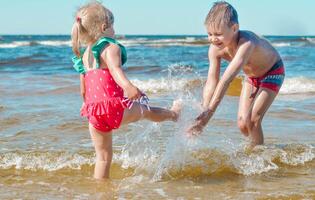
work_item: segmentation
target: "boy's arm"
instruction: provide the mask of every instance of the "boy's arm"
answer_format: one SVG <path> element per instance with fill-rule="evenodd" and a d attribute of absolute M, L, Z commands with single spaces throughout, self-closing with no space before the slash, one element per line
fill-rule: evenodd
<path fill-rule="evenodd" d="M 242 68 L 248 61 L 249 58 L 252 53 L 255 46 L 251 41 L 246 41 L 239 45 L 240 46 L 236 54 L 231 62 L 228 66 L 220 80 L 216 88 L 210 103 L 207 110 L 202 113 L 196 118 L 196 122 L 195 123 L 189 130 L 189 132 L 193 134 L 197 134 L 201 132 L 203 128 L 208 122 L 209 121 L 216 110 L 224 95 L 228 87 L 231 82 L 236 76 Z"/>
<path fill-rule="evenodd" d="M 105 53 L 101 55 L 104 56 L 106 63 L 109 69 L 110 73 L 113 77 L 115 81 L 127 94 L 128 99 L 133 100 L 139 99 L 141 97 L 141 93 L 139 89 L 132 84 L 126 76 L 122 69 L 121 64 L 121 52 L 120 48 L 116 45 L 110 45 L 107 51 L 102 51 Z"/>
<path fill-rule="evenodd" d="M 202 104 L 204 109 L 208 108 L 208 107 L 213 95 L 218 82 L 219 82 L 220 68 L 220 63 L 221 59 L 220 58 L 217 54 L 217 50 L 214 48 L 210 47 L 209 49 L 208 56 L 210 64 L 208 72 L 208 75 L 207 80 L 205 86 L 203 90 L 203 104 Z"/>
<path fill-rule="evenodd" d="M 215 112 L 219 104 L 223 98 L 227 90 L 229 85 L 239 72 L 242 68 L 248 61 L 248 60 L 254 49 L 255 45 L 250 41 L 246 41 L 242 44 L 240 44 L 240 46 L 236 53 L 236 54 L 232 60 L 223 74 L 215 90 L 213 98 L 211 100 L 210 104 L 208 108 L 210 111 Z"/>

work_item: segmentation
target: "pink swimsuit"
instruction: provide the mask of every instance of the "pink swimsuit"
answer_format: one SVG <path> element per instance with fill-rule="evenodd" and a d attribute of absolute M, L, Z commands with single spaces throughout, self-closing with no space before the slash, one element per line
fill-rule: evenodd
<path fill-rule="evenodd" d="M 99 68 L 99 56 L 101 52 L 109 43 L 113 43 L 118 45 L 121 49 L 122 55 L 122 63 L 126 62 L 126 52 L 123 46 L 113 39 L 104 37 L 99 40 L 92 48 L 92 51 L 97 61 L 96 69 L 92 69 L 87 71 L 82 62 L 82 58 L 75 57 L 72 59 L 74 63 L 74 68 L 79 72 L 84 75 L 85 91 L 85 102 L 81 112 L 81 116 L 86 116 L 91 124 L 97 129 L 103 132 L 108 132 L 119 127 L 121 123 L 123 117 L 124 109 L 130 104 L 129 100 L 123 97 L 124 93 L 122 89 L 115 81 L 110 73 L 108 69 L 103 69 Z"/>
<path fill-rule="evenodd" d="M 117 129 L 120 125 L 123 116 L 124 110 L 127 106 L 126 101 L 124 101 L 122 88 L 115 82 L 110 73 L 108 69 L 95 69 L 89 71 L 84 75 L 84 79 L 86 91 L 85 96 L 85 103 L 81 112 L 81 116 L 86 116 L 91 124 L 97 129 L 103 132 L 107 132 L 113 129 Z"/>

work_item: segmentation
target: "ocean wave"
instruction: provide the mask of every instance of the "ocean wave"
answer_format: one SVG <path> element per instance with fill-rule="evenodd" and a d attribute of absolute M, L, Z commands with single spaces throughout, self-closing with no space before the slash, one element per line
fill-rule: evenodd
<path fill-rule="evenodd" d="M 314 46 L 315 44 L 315 38 L 313 37 L 300 37 L 296 36 L 298 37 L 285 37 L 275 38 L 271 37 L 269 38 L 273 46 L 278 47 L 282 47 L 293 46 L 297 47 L 310 46 Z"/>
<path fill-rule="evenodd" d="M 130 39 L 126 39 L 120 40 L 121 43 L 126 46 L 149 46 L 154 47 L 173 46 L 204 46 L 209 45 L 209 43 L 206 37 L 204 38 L 189 37 L 185 37 L 183 38 L 177 38 L 171 39 L 173 38 L 165 39 L 152 39 L 144 38 Z"/>
<path fill-rule="evenodd" d="M 15 41 L 8 43 L 0 43 L 0 48 L 13 48 L 29 46 L 41 46 L 39 45 L 46 46 L 71 46 L 71 41 L 57 40 L 48 40 L 46 41 Z"/>
<path fill-rule="evenodd" d="M 315 157 L 314 147 L 310 145 L 292 144 L 285 146 L 282 151 L 281 149 L 280 159 L 280 163 L 283 163 L 292 166 L 304 165 L 307 162 L 312 161 Z"/>
<path fill-rule="evenodd" d="M 291 94 L 308 93 L 314 93 L 315 91 L 315 80 L 313 79 L 308 78 L 304 77 L 300 77 L 286 78 L 284 81 L 283 85 L 280 90 L 280 94 Z"/>
<path fill-rule="evenodd" d="M 124 45 L 127 46 L 150 46 L 154 47 L 171 46 L 201 46 L 208 45 L 208 42 L 206 38 L 199 38 L 191 37 L 168 39 L 153 39 L 142 37 L 139 38 L 121 39 L 118 40 Z M 71 40 L 34 40 L 30 41 L 14 41 L 7 43 L 0 43 L 0 48 L 14 48 L 28 46 L 57 46 L 55 47 L 62 46 L 71 46 Z"/>
<path fill-rule="evenodd" d="M 176 46 L 205 46 L 210 45 L 206 36 L 178 36 L 174 37 L 170 36 L 169 38 L 161 36 L 159 39 L 159 37 L 141 36 L 136 37 L 118 37 L 118 41 L 122 43 L 123 45 L 128 46 L 148 46 L 153 47 Z M 36 46 L 40 45 L 45 46 L 71 46 L 71 40 L 28 40 L 23 38 L 24 41 L 14 41 L 8 42 L 4 39 L 0 44 L 0 48 L 14 48 L 26 46 Z M 272 44 L 276 47 L 301 46 L 314 46 L 315 42 L 315 38 L 310 36 L 282 37 L 267 36 L 266 38 L 271 41 Z"/>
<path fill-rule="evenodd" d="M 273 46 L 278 47 L 284 47 L 291 46 L 291 43 L 285 42 L 281 42 L 277 43 L 272 43 Z"/>
<path fill-rule="evenodd" d="M 252 150 L 246 149 L 246 144 L 238 145 L 228 139 L 224 139 L 211 144 L 203 138 L 194 138 L 190 139 L 184 136 L 181 131 L 176 132 L 173 136 L 169 138 L 165 146 L 158 143 L 153 139 L 156 135 L 161 134 L 158 125 L 148 127 L 143 133 L 135 137 L 131 137 L 122 150 L 120 155 L 116 155 L 115 160 L 125 169 L 133 169 L 136 175 L 140 175 L 144 173 L 149 173 L 153 181 L 181 179 L 184 178 L 198 178 L 216 175 L 223 176 L 237 175 L 248 176 L 277 172 L 284 173 L 289 171 L 297 166 L 311 166 L 314 164 L 315 150 L 313 145 L 305 144 L 277 144 L 265 146 L 258 146 Z"/>
<path fill-rule="evenodd" d="M 16 151 L 12 152 L 0 153 L 0 168 L 5 169 L 13 168 L 18 169 L 23 169 L 36 171 L 39 170 L 54 171 L 67 168 L 74 169 L 81 169 L 82 166 L 87 165 L 92 165 L 94 162 L 94 158 L 93 153 L 81 153 L 59 152 L 48 152 L 35 151 L 31 152 L 23 151 Z"/>
<path fill-rule="evenodd" d="M 315 38 L 304 38 L 309 42 L 315 44 Z"/>
<path fill-rule="evenodd" d="M 116 152 L 113 161 L 113 171 L 122 171 L 127 170 L 139 173 L 147 173 L 151 174 L 153 180 L 157 180 L 178 179 L 188 177 L 195 178 L 203 176 L 210 176 L 216 174 L 226 176 L 234 174 L 249 176 L 270 172 L 276 170 L 281 171 L 284 167 L 286 171 L 297 166 L 307 166 L 310 162 L 314 161 L 315 155 L 314 147 L 312 145 L 298 144 L 288 144 L 281 147 L 260 147 L 250 153 L 240 149 L 234 152 L 226 152 L 216 149 L 192 149 L 186 146 L 182 148 L 188 148 L 179 155 L 177 151 L 183 151 L 181 147 L 174 147 L 173 150 L 176 154 L 165 156 L 166 155 L 153 149 L 142 148 L 142 151 L 134 151 L 130 146 L 121 152 Z M 42 170 L 47 171 L 54 171 L 70 169 L 73 170 L 80 170 L 87 166 L 91 169 L 95 162 L 95 155 L 93 151 L 86 152 L 82 151 L 78 152 L 56 151 L 15 151 L 0 153 L 0 169 L 10 169 L 38 171 Z"/>
<path fill-rule="evenodd" d="M 183 91 L 193 89 L 197 87 L 202 87 L 206 79 L 201 77 L 195 77 L 179 78 L 180 76 L 177 77 L 165 78 L 142 80 L 136 79 L 132 79 L 132 82 L 139 87 L 142 91 L 150 93 L 157 93 L 170 92 Z M 286 78 L 281 88 L 279 93 L 284 95 L 289 94 L 306 94 L 315 92 L 315 80 L 310 78 L 302 77 L 294 77 L 292 78 Z M 240 92 L 242 88 L 242 77 L 238 77 L 229 85 L 228 94 L 234 96 L 239 96 Z"/>
<path fill-rule="evenodd" d="M 0 48 L 13 48 L 26 46 L 30 46 L 31 42 L 27 41 L 15 41 L 11 43 L 0 43 Z"/>
<path fill-rule="evenodd" d="M 141 147 L 141 154 L 138 150 L 138 154 L 132 153 L 137 150 L 130 147 L 130 151 L 123 153 L 121 157 L 122 167 L 137 169 L 134 171 L 146 171 L 153 174 L 152 177 L 153 181 L 187 178 L 187 177 L 194 178 L 216 175 L 227 176 L 233 174 L 237 175 L 250 176 L 256 175 L 264 173 L 269 173 L 276 170 L 279 171 L 290 169 L 300 165 L 304 166 L 313 161 L 315 157 L 314 147 L 312 145 L 296 144 L 290 144 L 280 148 L 278 147 L 265 147 L 267 146 L 257 147 L 253 152 L 248 152 L 242 148 L 235 151 L 226 151 L 217 149 L 197 148 L 193 149 L 187 145 L 175 146 L 173 142 L 174 146 L 164 153 Z"/>
<path fill-rule="evenodd" d="M 38 41 L 36 42 L 40 45 L 49 46 L 70 46 L 72 45 L 70 40 L 68 41 L 59 40 L 53 41 L 48 40 L 46 41 Z"/>

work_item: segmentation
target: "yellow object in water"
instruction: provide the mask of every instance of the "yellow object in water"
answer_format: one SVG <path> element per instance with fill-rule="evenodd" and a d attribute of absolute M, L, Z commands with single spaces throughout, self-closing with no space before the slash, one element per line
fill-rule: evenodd
<path fill-rule="evenodd" d="M 235 79 L 231 82 L 227 91 L 227 95 L 234 96 L 240 96 L 242 88 L 242 85 L 243 77 L 239 76 L 235 78 L 233 78 Z"/>

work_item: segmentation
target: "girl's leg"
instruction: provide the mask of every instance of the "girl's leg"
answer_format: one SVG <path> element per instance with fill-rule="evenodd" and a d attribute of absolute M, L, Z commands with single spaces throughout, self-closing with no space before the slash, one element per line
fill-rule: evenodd
<path fill-rule="evenodd" d="M 93 125 L 89 124 L 89 128 L 91 137 L 95 148 L 96 156 L 96 162 L 94 172 L 94 178 L 98 179 L 102 179 L 109 178 L 109 175 L 112 158 L 112 132 L 102 132 L 94 128 Z"/>
<path fill-rule="evenodd" d="M 252 107 L 252 104 L 255 98 L 251 97 L 252 93 L 257 89 L 256 87 L 250 84 L 246 81 L 245 82 L 244 80 L 239 102 L 238 119 L 237 117 L 238 126 L 241 132 L 246 136 L 250 135 L 249 134 L 249 131 L 247 127 L 247 120 Z"/>
<path fill-rule="evenodd" d="M 180 102 L 178 101 L 173 102 L 173 106 L 170 110 L 158 107 L 150 107 L 150 110 L 144 105 L 135 102 L 131 108 L 132 109 L 125 109 L 124 111 L 124 115 L 122 120 L 122 124 L 127 124 L 133 122 L 138 121 L 143 118 L 151 121 L 158 122 L 169 120 L 172 121 L 176 121 L 178 118 L 181 107 Z"/>
<path fill-rule="evenodd" d="M 248 119 L 247 123 L 248 121 L 247 127 L 249 131 L 252 140 L 252 144 L 253 146 L 257 145 L 262 144 L 264 143 L 263 132 L 261 125 L 264 116 L 266 112 L 267 111 L 274 100 L 277 94 L 277 93 L 269 89 L 265 88 L 260 88 L 252 106 L 250 114 L 247 119 Z"/>

